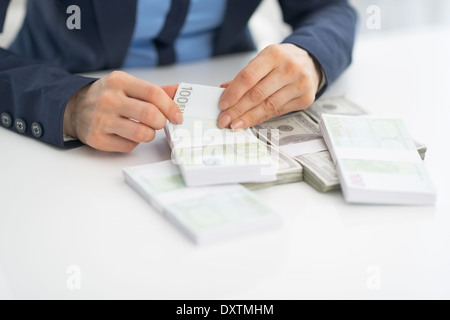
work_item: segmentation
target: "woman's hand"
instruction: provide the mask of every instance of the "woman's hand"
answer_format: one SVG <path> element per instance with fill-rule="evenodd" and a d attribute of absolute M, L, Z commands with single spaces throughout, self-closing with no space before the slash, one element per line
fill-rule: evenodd
<path fill-rule="evenodd" d="M 305 109 L 313 103 L 321 80 L 322 71 L 320 67 L 306 51 L 292 44 L 282 44 L 268 46 L 238 74 L 233 81 L 223 84 L 226 89 L 221 97 L 220 106 L 222 113 L 218 120 L 218 127 L 223 128 L 230 127 L 235 130 L 242 129 L 259 124 L 273 118 L 293 111 Z"/>
<path fill-rule="evenodd" d="M 183 122 L 183 117 L 179 108 L 173 100 L 177 86 L 161 87 L 136 78 L 124 72 L 114 72 L 83 88 L 68 101 L 64 117 L 64 134 L 71 136 L 94 148 L 105 151 L 124 152 L 131 152 L 140 142 L 151 142 L 155 137 L 156 131 L 164 128 L 167 120 L 178 124 Z"/>

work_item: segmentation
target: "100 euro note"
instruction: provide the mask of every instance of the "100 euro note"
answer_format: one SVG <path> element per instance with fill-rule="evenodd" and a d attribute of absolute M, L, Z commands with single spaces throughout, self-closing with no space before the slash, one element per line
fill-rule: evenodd
<path fill-rule="evenodd" d="M 319 123 L 322 118 L 322 114 L 343 115 L 354 116 L 369 115 L 368 111 L 357 104 L 348 99 L 344 96 L 336 96 L 334 97 L 328 97 L 322 98 L 313 103 L 314 104 L 304 111 L 308 115 L 317 123 Z M 427 146 L 422 143 L 415 141 L 416 148 L 423 161 L 427 151 Z"/>
<path fill-rule="evenodd" d="M 242 186 L 237 184 L 231 185 L 195 188 L 190 188 L 185 185 L 183 178 L 177 166 L 170 161 L 165 161 L 158 163 L 127 168 L 123 170 L 125 180 L 131 187 L 148 201 L 156 210 L 164 215 L 185 233 L 193 241 L 200 244 L 233 237 L 255 231 L 274 228 L 279 226 L 281 222 L 280 216 L 253 193 Z"/>
<path fill-rule="evenodd" d="M 401 119 L 384 118 L 365 116 L 360 117 L 329 115 L 324 114 L 320 123 L 322 132 L 336 166 L 344 195 L 348 202 L 396 204 L 434 204 L 436 197 L 436 192 L 423 163 L 417 152 L 416 146 Z"/>
<path fill-rule="evenodd" d="M 180 83 L 174 99 L 184 116 L 184 123 L 177 125 L 168 122 L 165 129 L 168 141 L 172 149 L 173 158 L 180 167 L 186 184 L 190 186 L 200 186 L 230 183 L 253 182 L 267 182 L 276 180 L 276 174 L 274 170 L 269 170 L 272 166 L 271 158 L 265 146 L 249 129 L 236 132 L 229 129 L 220 129 L 217 125 L 217 120 L 220 114 L 219 101 L 224 89 L 215 87 L 194 84 Z"/>

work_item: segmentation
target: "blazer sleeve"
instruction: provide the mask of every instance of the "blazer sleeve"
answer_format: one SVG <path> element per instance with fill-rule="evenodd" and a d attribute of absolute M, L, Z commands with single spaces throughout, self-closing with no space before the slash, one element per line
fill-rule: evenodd
<path fill-rule="evenodd" d="M 64 142 L 63 133 L 63 117 L 68 100 L 80 89 L 96 80 L 71 74 L 61 68 L 48 63 L 26 59 L 0 47 L 0 126 L 60 147 L 72 147 L 80 145 L 79 141 Z M 10 0 L 0 0 L 0 32 L 2 32 L 8 6 Z"/>
<path fill-rule="evenodd" d="M 352 53 L 355 37 L 357 18 L 356 12 L 349 4 L 347 0 L 310 0 L 306 1 L 290 0 L 279 0 L 282 9 L 284 20 L 293 27 L 293 33 L 282 42 L 287 43 L 292 43 L 306 50 L 319 62 L 323 69 L 326 79 L 326 84 L 328 85 L 335 81 L 339 76 L 350 64 L 352 60 Z M 322 94 L 326 89 L 326 85 L 319 94 Z"/>
<path fill-rule="evenodd" d="M 0 49 L 0 122 L 1 126 L 20 133 L 60 147 L 72 147 L 80 145 L 79 141 L 64 142 L 63 135 L 63 121 L 65 109 L 68 101 L 75 93 L 83 87 L 95 81 L 96 79 L 73 75 L 59 67 L 38 61 L 31 61 L 16 55 L 4 49 Z"/>

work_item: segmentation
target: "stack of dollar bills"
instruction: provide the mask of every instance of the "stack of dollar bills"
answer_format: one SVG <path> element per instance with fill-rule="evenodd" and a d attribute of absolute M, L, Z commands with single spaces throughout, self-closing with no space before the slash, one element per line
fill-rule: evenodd
<path fill-rule="evenodd" d="M 273 164 L 277 164 L 276 173 L 276 180 L 274 181 L 262 183 L 244 183 L 243 185 L 247 188 L 251 190 L 257 190 L 283 184 L 287 184 L 302 181 L 303 179 L 303 168 L 301 164 L 294 159 L 273 147 L 267 145 L 267 147 L 272 158 Z"/>
<path fill-rule="evenodd" d="M 167 138 L 172 150 L 172 158 L 179 166 L 185 182 L 189 187 L 235 183 L 258 182 L 266 182 L 275 181 L 277 172 L 273 170 L 272 159 L 266 145 L 255 136 L 250 129 L 235 132 L 229 129 L 218 129 L 217 120 L 220 114 L 219 101 L 224 89 L 220 88 L 186 83 L 180 83 L 174 99 L 184 116 L 184 124 L 176 125 L 168 122 L 165 128 Z"/>
<path fill-rule="evenodd" d="M 186 186 L 178 167 L 171 160 L 157 163 L 123 169 L 123 174 L 126 182 L 158 211 L 171 221 L 179 228 L 192 240 L 198 244 L 202 244 L 225 239 L 252 232 L 270 229 L 280 226 L 281 222 L 280 216 L 248 189 L 238 184 L 233 184 L 218 186 L 190 188 Z"/>
<path fill-rule="evenodd" d="M 347 202 L 358 203 L 411 205 L 434 205 L 436 198 L 436 192 L 423 163 L 417 152 L 417 148 L 401 119 L 364 116 L 359 117 L 323 114 L 319 124 L 325 140 L 336 167 L 344 196 Z"/>

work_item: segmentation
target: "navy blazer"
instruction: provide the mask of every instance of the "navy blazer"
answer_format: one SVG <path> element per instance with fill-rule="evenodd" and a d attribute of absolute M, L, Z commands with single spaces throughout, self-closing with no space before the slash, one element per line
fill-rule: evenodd
<path fill-rule="evenodd" d="M 71 74 L 76 73 L 120 68 L 125 58 L 133 35 L 137 4 L 137 0 L 28 0 L 26 17 L 19 36 L 8 51 L 0 48 L 0 124 L 15 131 L 61 147 L 71 147 L 70 143 L 63 143 L 63 118 L 67 102 L 78 90 L 96 80 Z M 283 41 L 303 48 L 316 58 L 324 70 L 328 84 L 332 83 L 350 63 L 355 34 L 356 14 L 346 0 L 279 0 L 285 21 L 292 26 L 293 32 Z M 224 22 L 215 35 L 213 51 L 215 56 L 231 53 L 255 50 L 247 25 L 250 18 L 262 0 L 227 0 L 227 7 Z M 68 6 L 77 4 L 81 10 L 82 30 L 69 30 L 66 25 Z M 0 32 L 2 31 L 8 5 L 11 0 L 0 0 Z"/>

